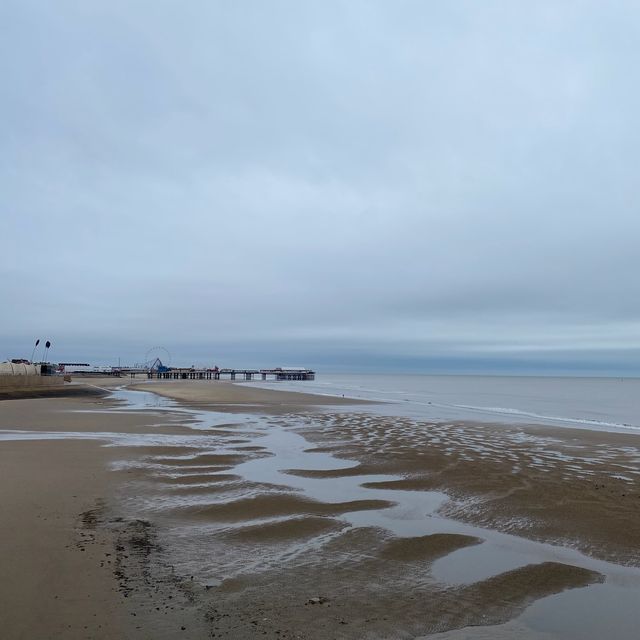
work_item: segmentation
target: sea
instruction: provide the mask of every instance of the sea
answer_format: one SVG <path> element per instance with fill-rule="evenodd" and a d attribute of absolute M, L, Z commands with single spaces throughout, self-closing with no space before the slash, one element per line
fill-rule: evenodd
<path fill-rule="evenodd" d="M 331 374 L 317 373 L 315 381 L 253 382 L 249 384 L 267 388 L 359 399 L 373 400 L 386 403 L 375 408 L 374 412 L 437 420 L 465 420 L 519 424 L 542 424 L 599 430 L 640 433 L 640 378 L 600 377 L 573 377 L 389 374 Z"/>

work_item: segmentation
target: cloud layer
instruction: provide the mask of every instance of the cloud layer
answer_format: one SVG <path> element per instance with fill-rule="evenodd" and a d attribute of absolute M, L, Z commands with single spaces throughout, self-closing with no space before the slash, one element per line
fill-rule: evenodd
<path fill-rule="evenodd" d="M 0 9 L 0 202 L 1 208 L 0 357 L 28 354 L 33 337 L 52 337 L 60 359 L 139 360 L 150 346 L 164 345 L 182 362 L 264 365 L 286 361 L 330 368 L 390 367 L 417 370 L 556 370 L 640 372 L 640 290 L 635 263 L 640 232 L 638 167 L 640 91 L 633 80 L 640 56 L 640 10 L 633 2 L 543 1 L 525 7 L 509 2 L 216 2 L 122 1 L 96 2 L 8 0 Z"/>

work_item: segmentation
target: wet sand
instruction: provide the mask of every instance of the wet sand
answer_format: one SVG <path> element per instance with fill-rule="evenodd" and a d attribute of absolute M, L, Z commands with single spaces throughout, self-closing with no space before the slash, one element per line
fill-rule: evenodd
<path fill-rule="evenodd" d="M 454 519 L 534 539 L 570 545 L 596 557 L 640 567 L 640 437 L 635 435 L 537 426 L 513 426 L 465 423 L 435 424 L 404 418 L 372 418 L 366 415 L 333 413 L 317 416 L 312 425 L 299 431 L 310 441 L 336 457 L 359 461 L 359 467 L 324 471 L 289 470 L 293 473 L 320 478 L 336 478 L 375 472 L 400 476 L 390 481 L 365 483 L 370 488 L 417 491 L 445 491 L 450 499 L 439 512 Z"/>
<path fill-rule="evenodd" d="M 121 611 L 115 586 L 100 565 L 111 550 L 100 537 L 85 545 L 85 536 L 81 535 L 81 514 L 95 507 L 97 498 L 107 499 L 109 492 L 104 456 L 95 443 L 60 441 L 39 441 L 35 442 L 0 442 L 0 502 L 3 508 L 0 523 L 0 547 L 3 551 L 0 571 L 1 637 L 8 638 L 86 637 L 86 628 L 97 629 L 104 636 L 121 637 Z"/>
<path fill-rule="evenodd" d="M 262 412 L 280 412 L 288 410 L 297 410 L 311 406 L 367 405 L 372 403 L 368 401 L 275 390 L 267 390 L 247 385 L 234 384 L 228 381 L 201 380 L 173 381 L 154 380 L 145 382 L 131 384 L 129 388 L 145 391 L 151 391 L 156 394 L 194 405 L 211 407 L 220 410 L 234 411 L 252 405 L 259 407 Z"/>
<path fill-rule="evenodd" d="M 153 607 L 143 607 L 133 599 L 130 585 L 143 576 L 150 545 L 144 541 L 145 523 L 132 514 L 119 512 L 116 490 L 121 484 L 109 469 L 116 450 L 102 446 L 108 439 L 83 438 L 112 430 L 125 434 L 145 434 L 151 430 L 169 434 L 183 431 L 170 425 L 176 417 L 164 414 L 165 425 L 157 425 L 157 416 L 152 411 L 145 414 L 109 413 L 118 403 L 83 393 L 83 397 L 9 400 L 0 402 L 0 548 L 3 552 L 0 567 L 0 637 L 10 640 L 40 638 L 174 638 L 184 625 L 197 626 L 201 617 L 185 615 L 185 607 L 171 609 L 160 619 L 155 605 L 172 603 L 176 589 L 173 577 L 161 579 L 154 588 Z M 2 431 L 7 429 L 35 439 L 21 440 L 2 439 Z M 128 448 L 120 448 L 116 457 L 120 459 L 136 454 Z M 51 440 L 49 435 L 64 431 L 65 438 Z M 206 633 L 202 623 L 199 632 Z"/>
<path fill-rule="evenodd" d="M 155 401 L 147 394 L 0 401 L 0 496 L 3 507 L 0 542 L 7 558 L 0 582 L 1 636 L 9 638 L 259 638 L 416 638 L 426 636 L 443 639 L 510 637 L 533 639 L 575 637 L 536 629 L 526 613 L 566 592 L 579 594 L 602 588 L 640 588 L 639 572 L 603 561 L 638 566 L 639 498 L 635 487 L 640 472 L 638 442 L 633 436 L 529 427 L 421 423 L 413 419 L 372 416 L 359 407 L 328 406 L 328 398 L 272 392 L 226 384 L 161 382 L 152 387 L 187 404 Z M 612 637 L 627 638 L 625 624 L 640 625 L 637 611 L 629 609 L 625 620 L 612 627 Z M 563 545 L 550 547 L 526 540 Z"/>
<path fill-rule="evenodd" d="M 23 388 L 12 389 L 0 387 L 0 400 L 39 398 L 73 397 L 80 396 L 91 396 L 102 395 L 103 392 L 92 385 L 80 384 L 67 384 L 49 387 Z"/>

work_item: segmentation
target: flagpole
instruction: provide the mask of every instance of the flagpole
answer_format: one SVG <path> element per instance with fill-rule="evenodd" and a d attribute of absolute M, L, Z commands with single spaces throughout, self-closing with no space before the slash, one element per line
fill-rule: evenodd
<path fill-rule="evenodd" d="M 30 362 L 33 363 L 33 359 L 34 357 L 35 351 L 40 342 L 40 339 L 37 339 L 35 343 L 35 345 L 32 351 Z"/>

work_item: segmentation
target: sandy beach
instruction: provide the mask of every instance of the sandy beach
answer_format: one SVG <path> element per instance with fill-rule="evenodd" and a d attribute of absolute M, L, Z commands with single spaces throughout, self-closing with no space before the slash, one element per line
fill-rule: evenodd
<path fill-rule="evenodd" d="M 278 412 L 299 410 L 311 406 L 352 406 L 369 404 L 367 401 L 316 395 L 298 392 L 280 391 L 273 391 L 247 385 L 240 385 L 225 381 L 193 381 L 153 381 L 130 384 L 129 388 L 136 390 L 147 391 L 193 405 L 211 407 L 227 411 L 242 410 L 249 406 L 255 406 L 262 412 Z"/>
<path fill-rule="evenodd" d="M 428 423 L 411 418 L 376 416 L 365 403 L 219 383 L 167 382 L 134 384 L 135 391 L 107 391 L 129 380 L 92 381 L 94 394 L 0 401 L 0 474 L 2 571 L 0 636 L 8 638 L 381 638 L 571 638 L 543 625 L 534 612 L 567 610 L 563 597 L 634 598 L 640 591 L 638 536 L 640 529 L 640 452 L 636 436 L 534 426 L 511 426 L 474 423 Z M 622 619 L 605 620 L 615 638 L 627 638 L 640 621 L 631 606 Z"/>

